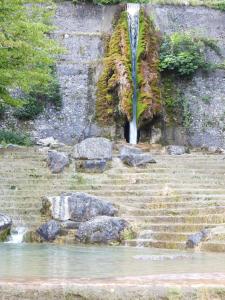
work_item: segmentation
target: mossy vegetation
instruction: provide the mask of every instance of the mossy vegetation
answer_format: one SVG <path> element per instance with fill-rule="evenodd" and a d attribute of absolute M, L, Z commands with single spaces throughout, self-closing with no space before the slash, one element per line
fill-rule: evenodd
<path fill-rule="evenodd" d="M 158 67 L 159 63 L 159 45 L 160 41 L 159 36 L 157 32 L 151 19 L 145 14 L 144 10 L 140 10 L 139 27 L 139 36 L 137 52 L 137 74 L 138 96 L 137 117 L 138 125 L 142 125 L 143 123 L 151 121 L 156 115 L 160 113 L 161 109 L 161 104 L 159 82 L 159 71 Z"/>
<path fill-rule="evenodd" d="M 122 12 L 118 22 L 110 39 L 108 45 L 106 57 L 104 60 L 103 72 L 98 82 L 97 89 L 96 118 L 99 122 L 105 125 L 111 125 L 117 120 L 125 119 L 130 121 L 132 117 L 132 104 L 133 86 L 131 70 L 131 55 L 129 35 L 127 16 L 127 12 Z M 137 92 L 138 96 L 137 113 L 138 126 L 144 125 L 143 123 L 151 121 L 155 115 L 159 113 L 161 109 L 159 81 L 159 73 L 158 69 L 159 59 L 158 53 L 159 47 L 159 37 L 154 27 L 153 23 L 145 14 L 141 9 L 139 24 L 139 37 L 137 53 Z"/>
<path fill-rule="evenodd" d="M 7 229 L 2 229 L 4 230 L 0 231 L 0 242 L 2 242 L 6 241 L 7 238 L 10 234 L 10 228 L 5 228 Z"/>
<path fill-rule="evenodd" d="M 110 37 L 103 65 L 103 72 L 97 84 L 96 118 L 102 125 L 111 125 L 120 116 L 125 116 L 129 120 L 131 119 L 132 109 L 132 102 L 133 86 L 131 72 L 131 57 L 128 24 L 126 12 L 122 12 L 111 37 Z"/>
<path fill-rule="evenodd" d="M 0 144 L 13 144 L 27 146 L 31 146 L 32 144 L 32 142 L 29 135 L 26 134 L 19 131 L 7 130 L 1 129 L 0 132 Z"/>

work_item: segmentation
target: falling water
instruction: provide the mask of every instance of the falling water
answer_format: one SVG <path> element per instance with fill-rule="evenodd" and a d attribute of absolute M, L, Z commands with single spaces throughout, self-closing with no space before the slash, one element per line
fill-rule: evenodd
<path fill-rule="evenodd" d="M 8 241 L 6 242 L 9 243 L 18 244 L 23 242 L 23 239 L 24 235 L 26 232 L 27 231 L 26 228 L 21 226 L 22 227 L 16 227 L 15 229 L 11 230 L 11 233 Z"/>
<path fill-rule="evenodd" d="M 130 40 L 132 59 L 132 78 L 134 89 L 132 103 L 132 119 L 130 123 L 130 132 L 129 137 L 130 135 L 129 142 L 132 144 L 137 144 L 137 78 L 136 73 L 137 51 L 138 38 L 139 26 L 139 16 L 140 4 L 128 3 L 127 6 L 128 20 L 129 30 Z"/>

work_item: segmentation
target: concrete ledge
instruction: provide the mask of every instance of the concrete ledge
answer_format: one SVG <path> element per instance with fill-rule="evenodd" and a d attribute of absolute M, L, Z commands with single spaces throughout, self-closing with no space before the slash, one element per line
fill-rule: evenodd
<path fill-rule="evenodd" d="M 144 300 L 177 299 L 202 299 L 206 300 L 215 299 L 225 299 L 225 274 L 217 274 L 189 274 L 165 275 L 141 277 L 132 277 L 98 280 L 86 280 L 78 279 L 64 280 L 60 279 L 56 280 L 40 280 L 28 281 L 0 280 L 0 300 L 10 300 L 51 300 L 55 299 L 60 300 L 84 299 L 93 300 L 124 300 L 135 300 L 140 299 Z"/>

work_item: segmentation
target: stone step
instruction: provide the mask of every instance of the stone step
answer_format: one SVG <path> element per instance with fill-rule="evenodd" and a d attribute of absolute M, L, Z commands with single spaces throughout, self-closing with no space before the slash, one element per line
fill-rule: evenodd
<path fill-rule="evenodd" d="M 129 240 L 125 241 L 125 245 L 127 246 L 142 247 L 151 247 L 169 249 L 174 249 L 185 250 L 186 248 L 186 244 L 185 242 L 181 242 L 175 241 L 174 242 L 170 241 L 159 241 L 161 240 L 156 241 L 149 239 L 135 239 L 133 240 Z"/>
<path fill-rule="evenodd" d="M 140 223 L 135 226 L 134 224 L 135 229 L 136 228 L 140 231 L 145 230 L 150 230 L 153 232 L 165 232 L 188 233 L 193 233 L 198 232 L 206 228 L 212 228 L 218 226 L 218 224 L 210 223 L 201 223 L 191 224 L 185 223 L 187 224 L 181 223 L 163 223 L 159 224 L 153 223 Z M 220 225 L 225 225 L 225 223 L 221 223 Z"/>
<path fill-rule="evenodd" d="M 182 215 L 176 216 L 167 216 L 163 215 L 155 216 L 133 216 L 125 214 L 120 215 L 127 220 L 131 222 L 136 224 L 138 227 L 138 224 L 142 223 L 182 223 L 187 224 L 210 223 L 219 224 L 225 222 L 225 214 L 223 213 L 221 214 L 212 214 L 193 216 Z"/>
<path fill-rule="evenodd" d="M 180 209 L 182 208 L 170 209 L 163 209 L 165 208 L 159 209 L 134 209 L 126 207 L 127 206 L 120 205 L 120 213 L 123 214 L 128 214 L 138 216 L 158 216 L 162 215 L 165 216 L 177 216 L 181 215 L 188 216 L 201 216 L 203 213 L 207 215 L 210 214 L 216 214 L 221 213 L 219 214 L 225 213 L 225 206 L 210 207 L 194 208 L 186 208 Z"/>

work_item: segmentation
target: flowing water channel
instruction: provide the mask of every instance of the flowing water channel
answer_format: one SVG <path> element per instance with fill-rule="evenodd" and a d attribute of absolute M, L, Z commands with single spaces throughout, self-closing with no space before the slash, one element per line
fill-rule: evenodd
<path fill-rule="evenodd" d="M 128 3 L 127 6 L 128 19 L 129 31 L 131 49 L 132 61 L 132 78 L 134 90 L 133 94 L 132 103 L 132 119 L 130 123 L 130 127 L 129 134 L 130 137 L 129 142 L 132 144 L 137 144 L 137 47 L 138 43 L 139 23 L 139 16 L 140 4 L 130 3 Z"/>
<path fill-rule="evenodd" d="M 202 276 L 207 273 L 221 273 L 225 274 L 225 254 L 199 253 L 144 248 L 95 246 L 80 246 L 64 245 L 42 244 L 6 244 L 2 243 L 0 246 L 0 252 L 1 256 L 0 263 L 0 279 L 42 279 L 47 278 L 52 279 L 89 278 L 102 278 L 132 276 L 144 276 L 170 274 L 176 274 L 179 279 L 180 274 L 185 274 L 202 273 Z"/>

